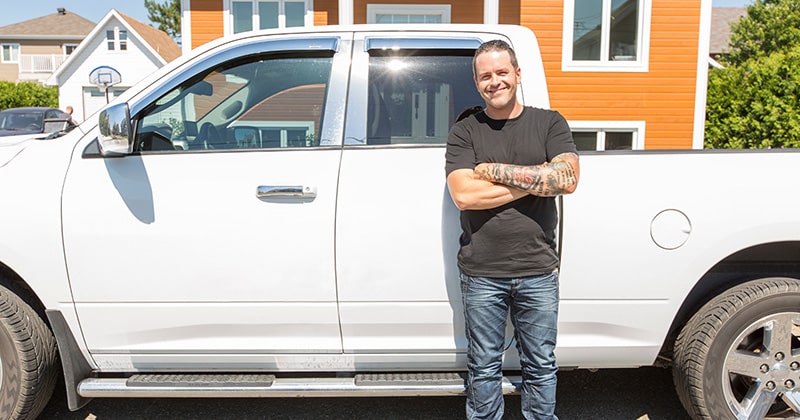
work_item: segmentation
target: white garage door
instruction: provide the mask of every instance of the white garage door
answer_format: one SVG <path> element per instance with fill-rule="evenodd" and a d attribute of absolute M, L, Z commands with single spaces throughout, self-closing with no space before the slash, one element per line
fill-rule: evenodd
<path fill-rule="evenodd" d="M 83 106 L 84 114 L 81 118 L 84 120 L 98 111 L 107 104 L 106 93 L 101 89 L 97 87 L 84 87 L 83 92 Z M 114 87 L 108 89 L 108 101 L 112 100 L 123 93 L 129 87 Z"/>

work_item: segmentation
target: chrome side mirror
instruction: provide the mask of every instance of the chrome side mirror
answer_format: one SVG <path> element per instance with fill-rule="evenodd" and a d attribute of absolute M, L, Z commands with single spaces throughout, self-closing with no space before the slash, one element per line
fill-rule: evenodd
<path fill-rule="evenodd" d="M 130 119 L 130 115 L 127 103 L 109 105 L 99 113 L 99 130 L 98 143 L 101 155 L 106 157 L 123 156 L 133 153 L 133 145 Z"/>

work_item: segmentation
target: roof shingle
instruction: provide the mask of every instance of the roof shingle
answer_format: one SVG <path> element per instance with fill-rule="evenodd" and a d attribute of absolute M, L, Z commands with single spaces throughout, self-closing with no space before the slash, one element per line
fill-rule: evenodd
<path fill-rule="evenodd" d="M 37 18 L 0 27 L 0 37 L 6 38 L 17 37 L 29 38 L 34 37 L 76 37 L 81 39 L 90 33 L 94 27 L 95 23 L 65 9 L 64 13 L 58 12 Z"/>
<path fill-rule="evenodd" d="M 743 16 L 747 15 L 747 8 L 741 7 L 712 7 L 711 30 L 709 52 L 712 56 L 727 52 L 729 49 L 729 44 L 731 32 L 730 25 L 737 22 Z"/>
<path fill-rule="evenodd" d="M 143 23 L 118 11 L 117 12 L 143 39 L 146 42 L 168 63 L 181 55 L 181 48 L 170 38 L 168 34 L 150 25 Z"/>

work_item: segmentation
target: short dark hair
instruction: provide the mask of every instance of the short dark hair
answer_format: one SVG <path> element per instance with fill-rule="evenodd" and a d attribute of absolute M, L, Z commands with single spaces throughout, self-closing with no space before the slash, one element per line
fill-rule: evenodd
<path fill-rule="evenodd" d="M 495 51 L 504 51 L 508 53 L 510 58 L 511 63 L 515 70 L 518 68 L 518 61 L 515 53 L 512 47 L 507 42 L 497 39 L 485 42 L 479 46 L 474 55 L 473 60 L 473 75 L 477 78 L 476 61 L 478 56 L 484 53 Z"/>

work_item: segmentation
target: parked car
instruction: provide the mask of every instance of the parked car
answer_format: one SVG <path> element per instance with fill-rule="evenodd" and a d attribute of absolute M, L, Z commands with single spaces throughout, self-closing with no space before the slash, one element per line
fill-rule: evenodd
<path fill-rule="evenodd" d="M 457 264 L 460 217 L 445 183 L 444 150 L 449 130 L 461 110 L 484 103 L 473 85 L 472 57 L 480 42 L 503 38 L 516 48 L 523 77 L 519 91 L 526 106 L 550 107 L 544 69 L 534 33 L 520 26 L 444 25 L 374 25 L 295 28 L 241 34 L 211 42 L 160 69 L 58 140 L 32 140 L 0 145 L 0 418 L 33 418 L 47 402 L 61 372 L 70 410 L 102 397 L 230 397 L 456 395 L 464 392 L 466 341 Z M 798 418 L 800 409 L 800 151 L 776 150 L 621 151 L 581 152 L 581 186 L 559 202 L 560 225 L 555 227 L 561 258 L 558 359 L 561 370 L 673 365 L 677 393 L 693 419 Z M 519 391 L 519 360 L 509 333 L 503 392 Z M 586 384 L 587 392 L 603 383 Z"/>
<path fill-rule="evenodd" d="M 44 107 L 21 107 L 19 108 L 11 108 L 0 111 L 0 141 L 6 140 L 10 137 L 45 137 L 40 135 L 46 135 L 64 130 L 68 130 L 76 125 L 69 114 L 59 109 Z"/>

